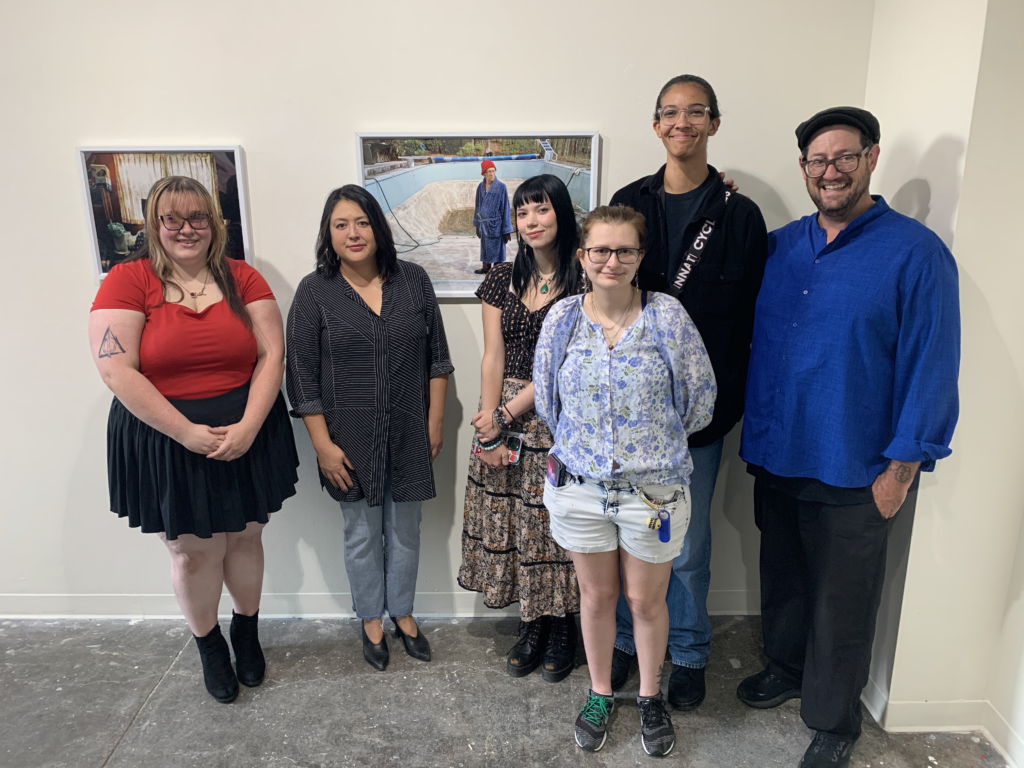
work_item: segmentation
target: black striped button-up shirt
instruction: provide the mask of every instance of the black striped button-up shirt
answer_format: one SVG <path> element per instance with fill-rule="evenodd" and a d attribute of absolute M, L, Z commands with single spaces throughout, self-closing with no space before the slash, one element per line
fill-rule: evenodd
<path fill-rule="evenodd" d="M 347 493 L 320 475 L 321 484 L 336 501 L 353 502 L 365 498 L 370 506 L 382 505 L 388 465 L 392 475 L 392 496 L 395 502 L 423 501 L 436 496 L 431 464 L 427 419 L 429 404 L 429 379 L 453 372 L 438 303 L 426 272 L 419 266 L 399 259 L 395 273 L 383 285 L 381 315 L 375 314 L 340 274 L 327 279 L 315 272 L 300 281 L 289 313 L 287 329 L 287 391 L 294 417 L 323 414 L 333 442 L 343 450 L 352 464 L 353 488 Z"/>

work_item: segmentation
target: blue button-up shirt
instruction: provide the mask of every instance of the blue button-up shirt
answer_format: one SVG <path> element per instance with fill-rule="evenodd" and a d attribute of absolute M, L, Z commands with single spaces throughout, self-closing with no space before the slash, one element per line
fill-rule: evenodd
<path fill-rule="evenodd" d="M 851 488 L 870 485 L 891 460 L 922 463 L 922 470 L 933 470 L 935 461 L 950 454 L 949 445 L 958 416 L 960 329 L 957 268 L 951 253 L 934 233 L 915 221 L 892 210 L 881 197 L 873 196 L 876 204 L 852 222 L 830 244 L 813 214 L 769 234 L 769 259 L 757 302 L 740 457 L 779 476 L 814 478 L 832 485 Z"/>

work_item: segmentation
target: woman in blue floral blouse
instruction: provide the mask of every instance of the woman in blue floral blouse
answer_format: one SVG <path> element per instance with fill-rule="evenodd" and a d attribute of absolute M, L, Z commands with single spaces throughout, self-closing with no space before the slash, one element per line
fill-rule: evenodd
<path fill-rule="evenodd" d="M 633 615 L 641 682 L 638 700 L 644 750 L 660 757 L 674 748 L 674 730 L 659 687 L 668 634 L 667 590 L 673 559 L 680 553 L 689 518 L 690 501 L 687 487 L 692 467 L 686 437 L 710 423 L 717 390 L 714 376 L 701 336 L 681 304 L 667 295 L 637 290 L 635 283 L 645 235 L 644 217 L 629 207 L 596 208 L 583 224 L 578 255 L 588 280 L 588 292 L 562 300 L 548 313 L 537 346 L 534 365 L 536 411 L 555 434 L 544 495 L 554 539 L 572 554 L 581 593 L 581 621 L 592 687 L 574 727 L 577 745 L 594 752 L 603 747 L 608 716 L 612 710 L 611 667 L 615 635 L 615 609 L 621 584 Z"/>

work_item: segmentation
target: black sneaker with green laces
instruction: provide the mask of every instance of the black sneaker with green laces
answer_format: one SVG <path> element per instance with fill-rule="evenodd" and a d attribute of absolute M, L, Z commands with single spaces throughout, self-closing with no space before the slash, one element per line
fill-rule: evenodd
<path fill-rule="evenodd" d="M 675 737 L 671 719 L 662 693 L 655 696 L 647 697 L 637 696 L 637 703 L 640 714 L 643 747 L 647 754 L 657 757 L 662 757 L 668 755 L 674 747 Z"/>
<path fill-rule="evenodd" d="M 575 741 L 580 748 L 592 752 L 597 752 L 604 746 L 608 719 L 614 707 L 614 700 L 612 696 L 599 695 L 590 689 L 587 701 L 583 707 L 575 723 Z"/>

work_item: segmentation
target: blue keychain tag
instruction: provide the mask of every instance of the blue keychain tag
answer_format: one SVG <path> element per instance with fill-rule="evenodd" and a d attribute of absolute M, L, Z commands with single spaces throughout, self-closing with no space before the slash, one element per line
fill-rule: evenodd
<path fill-rule="evenodd" d="M 668 543 L 671 538 L 671 516 L 667 511 L 663 510 L 659 512 L 660 526 L 658 529 L 658 533 L 659 541 L 663 543 Z"/>

